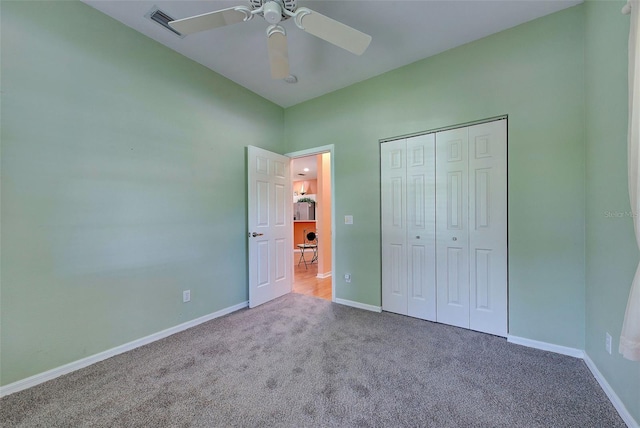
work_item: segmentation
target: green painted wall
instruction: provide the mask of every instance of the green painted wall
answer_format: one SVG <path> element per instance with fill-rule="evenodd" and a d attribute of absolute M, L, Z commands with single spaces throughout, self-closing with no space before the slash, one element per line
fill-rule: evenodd
<path fill-rule="evenodd" d="M 246 300 L 245 146 L 249 143 L 282 152 L 283 109 L 79 2 L 1 2 L 1 6 L 2 68 L 2 159 L 1 384 L 7 384 L 130 341 Z M 182 304 L 183 289 L 191 289 L 192 303 Z"/>
<path fill-rule="evenodd" d="M 337 297 L 375 305 L 381 305 L 379 161 L 379 139 L 506 114 L 509 115 L 509 324 L 510 334 L 580 349 L 584 346 L 585 293 L 584 288 L 584 186 L 585 164 L 584 137 L 584 9 L 574 7 L 449 51 L 285 110 L 285 137 L 291 151 L 335 143 L 336 245 L 335 285 Z M 354 224 L 350 226 L 341 221 L 345 214 L 354 214 Z M 341 279 L 347 271 L 353 275 L 349 285 Z"/>
<path fill-rule="evenodd" d="M 636 420 L 640 420 L 640 366 L 604 352 L 604 331 L 613 334 L 615 348 L 637 255 L 630 218 L 605 215 L 629 210 L 626 189 L 626 39 L 629 19 L 619 13 L 622 2 L 590 2 L 486 38 L 285 110 L 184 58 L 85 5 L 74 2 L 1 2 L 2 124 L 0 139 L 2 153 L 1 234 L 0 384 L 4 385 L 247 300 L 245 234 L 245 145 L 252 144 L 282 153 L 335 143 L 336 240 L 336 291 L 339 298 L 380 306 L 379 139 L 500 115 L 509 114 L 509 160 L 510 334 L 586 350 Z M 180 302 L 183 288 L 193 291 L 190 305 Z M 343 225 L 342 217 L 354 214 L 354 226 Z M 353 274 L 351 285 L 340 280 L 345 272 Z"/>
<path fill-rule="evenodd" d="M 626 360 L 617 352 L 623 319 L 631 283 L 639 257 L 634 235 L 632 220 L 626 213 L 630 211 L 627 176 L 627 126 L 628 118 L 627 83 L 627 43 L 629 32 L 629 17 L 619 13 L 624 2 L 590 2 L 586 2 L 586 128 L 587 132 L 586 227 L 586 352 L 619 396 L 636 421 L 640 421 L 640 364 Z M 606 353 L 604 344 L 606 331 L 613 336 L 613 355 Z"/>

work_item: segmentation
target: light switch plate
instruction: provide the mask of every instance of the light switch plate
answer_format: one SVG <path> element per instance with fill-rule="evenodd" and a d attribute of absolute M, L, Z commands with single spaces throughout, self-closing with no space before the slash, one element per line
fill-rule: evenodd
<path fill-rule="evenodd" d="M 351 215 L 345 215 L 345 224 L 351 225 L 352 223 L 353 225 L 353 216 Z"/>

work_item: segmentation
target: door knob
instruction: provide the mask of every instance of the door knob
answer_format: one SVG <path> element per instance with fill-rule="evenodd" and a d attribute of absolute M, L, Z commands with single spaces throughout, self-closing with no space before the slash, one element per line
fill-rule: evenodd
<path fill-rule="evenodd" d="M 258 233 L 254 232 L 248 235 L 251 237 L 254 237 L 263 236 L 263 233 Z"/>
<path fill-rule="evenodd" d="M 452 239 L 453 241 L 457 241 L 457 237 L 453 237 Z"/>
<path fill-rule="evenodd" d="M 420 239 L 420 238 L 419 234 L 417 237 L 416 235 L 416 239 Z"/>

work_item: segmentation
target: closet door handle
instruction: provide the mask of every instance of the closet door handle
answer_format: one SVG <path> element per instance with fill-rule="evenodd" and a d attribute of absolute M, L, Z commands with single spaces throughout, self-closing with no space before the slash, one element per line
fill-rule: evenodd
<path fill-rule="evenodd" d="M 457 241 L 457 237 L 453 237 L 452 239 L 453 241 Z"/>
<path fill-rule="evenodd" d="M 419 234 L 417 237 L 416 235 L 416 239 L 420 239 L 420 238 Z"/>

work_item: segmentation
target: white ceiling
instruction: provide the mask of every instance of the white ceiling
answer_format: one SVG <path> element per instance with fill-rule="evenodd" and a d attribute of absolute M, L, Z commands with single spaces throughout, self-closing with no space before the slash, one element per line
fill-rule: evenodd
<path fill-rule="evenodd" d="M 317 179 L 317 155 L 313 155 L 300 158 L 296 158 L 292 159 L 291 165 L 293 180 L 295 181 L 310 180 Z M 306 167 L 309 171 L 303 171 Z M 304 173 L 304 176 L 299 175 Z"/>
<path fill-rule="evenodd" d="M 302 31 L 290 20 L 282 22 L 287 31 L 291 72 L 298 77 L 299 83 L 291 85 L 281 80 L 271 80 L 268 60 L 265 31 L 268 24 L 260 17 L 245 22 L 198 33 L 180 38 L 144 16 L 156 5 L 173 18 L 177 19 L 239 5 L 249 5 L 247 0 L 222 1 L 218 0 L 179 1 L 149 0 L 82 0 L 88 4 L 134 29 L 283 107 L 287 107 L 336 90 L 452 48 L 577 4 L 583 0 L 414 0 L 410 1 L 352 0 L 298 0 L 298 7 L 307 7 L 371 35 L 373 39 L 367 51 L 361 56 L 356 56 Z"/>

